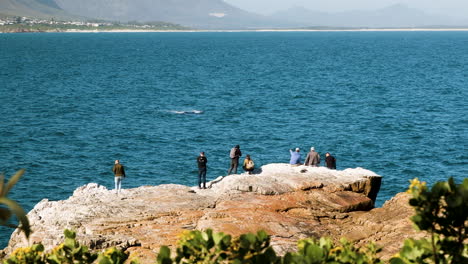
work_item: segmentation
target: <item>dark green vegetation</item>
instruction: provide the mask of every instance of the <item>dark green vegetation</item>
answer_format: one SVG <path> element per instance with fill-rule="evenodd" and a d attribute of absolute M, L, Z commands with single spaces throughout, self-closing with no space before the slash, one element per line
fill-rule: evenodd
<path fill-rule="evenodd" d="M 375 255 L 379 250 L 374 244 L 370 244 L 366 248 L 362 249 L 356 247 L 352 244 L 343 239 L 338 244 L 334 244 L 329 238 L 321 238 L 320 240 L 310 239 L 302 240 L 298 242 L 298 252 L 287 253 L 284 257 L 277 256 L 270 244 L 270 238 L 265 232 L 260 231 L 256 234 L 246 234 L 234 239 L 229 235 L 221 233 L 213 233 L 210 229 L 204 232 L 196 231 L 189 232 L 180 240 L 175 256 L 171 256 L 170 250 L 166 247 L 162 247 L 157 258 L 157 264 L 190 263 L 268 263 L 298 264 L 302 263 L 306 264 L 319 263 L 384 263 Z"/>
<path fill-rule="evenodd" d="M 52 19 L 39 19 L 26 17 L 10 16 L 0 16 L 0 32 L 10 33 L 17 32 L 56 32 L 79 31 L 102 31 L 125 30 L 145 30 L 149 31 L 154 30 L 179 30 L 188 29 L 188 28 L 175 24 L 163 22 L 152 22 L 142 23 L 135 21 L 125 23 L 104 21 L 102 20 L 74 21 L 64 21 Z"/>
<path fill-rule="evenodd" d="M 97 27 L 93 26 L 82 25 L 62 24 L 58 25 L 46 24 L 34 24 L 30 25 L 26 24 L 20 24 L 8 25 L 0 26 L 0 32 L 8 33 L 25 32 L 57 32 L 90 31 L 108 31 L 143 30 L 148 31 L 171 30 L 187 30 L 188 28 L 178 25 L 167 23 L 162 22 L 160 23 L 154 23 L 145 27 L 141 26 L 128 24 L 128 25 L 123 24 L 107 25 Z"/>
<path fill-rule="evenodd" d="M 446 182 L 438 182 L 429 190 L 424 182 L 419 182 L 417 179 L 413 180 L 408 192 L 412 193 L 412 199 L 410 199 L 410 205 L 414 207 L 416 213 L 411 219 L 418 230 L 425 231 L 430 234 L 430 240 L 425 239 L 417 240 L 411 239 L 406 241 L 399 255 L 391 260 L 391 264 L 410 263 L 452 263 L 456 264 L 461 263 L 468 263 L 468 219 L 468 177 L 459 185 L 455 184 L 452 177 Z"/>
<path fill-rule="evenodd" d="M 124 263 L 128 256 L 127 254 L 114 248 L 111 248 L 101 253 L 90 252 L 87 247 L 79 244 L 76 240 L 76 233 L 68 230 L 64 230 L 65 242 L 45 254 L 43 244 L 36 244 L 28 248 L 20 248 L 15 250 L 8 259 L 3 262 L 6 264 L 27 264 L 31 263 L 38 264 L 84 263 L 92 263 L 109 264 Z"/>
<path fill-rule="evenodd" d="M 0 225 L 13 228 L 18 228 L 22 230 L 27 238 L 29 237 L 31 233 L 29 221 L 24 210 L 22 208 L 18 203 L 8 198 L 7 196 L 9 192 L 22 176 L 24 174 L 24 170 L 20 170 L 14 175 L 10 179 L 6 184 L 5 179 L 3 174 L 0 174 Z M 20 224 L 16 225 L 9 222 L 12 219 L 13 215 L 19 220 Z"/>
<path fill-rule="evenodd" d="M 209 229 L 205 231 L 188 231 L 181 237 L 174 255 L 168 247 L 161 247 L 156 263 L 161 264 L 186 263 L 258 263 L 298 264 L 341 263 L 378 264 L 385 263 L 376 256 L 380 249 L 372 243 L 364 247 L 358 248 L 351 243 L 343 239 L 338 243 L 334 243 L 328 238 L 302 240 L 298 242 L 298 252 L 288 252 L 285 256 L 277 256 L 270 244 L 270 238 L 265 232 L 260 231 L 255 234 L 245 234 L 236 238 L 222 233 L 215 233 Z M 412 194 L 410 205 L 414 207 L 416 213 L 411 219 L 419 230 L 428 232 L 431 239 L 407 240 L 400 252 L 389 261 L 392 264 L 429 263 L 438 264 L 451 264 L 468 263 L 467 225 L 468 219 L 468 177 L 460 184 L 455 184 L 452 178 L 445 182 L 438 182 L 429 190 L 425 184 L 414 179 L 408 191 Z M 129 258 L 128 254 L 119 250 L 112 248 L 98 254 L 89 251 L 87 247 L 79 245 L 74 232 L 65 230 L 65 242 L 49 252 L 44 252 L 44 247 L 40 244 L 25 248 L 16 249 L 4 263 L 12 264 L 17 263 L 51 263 L 122 263 Z"/>

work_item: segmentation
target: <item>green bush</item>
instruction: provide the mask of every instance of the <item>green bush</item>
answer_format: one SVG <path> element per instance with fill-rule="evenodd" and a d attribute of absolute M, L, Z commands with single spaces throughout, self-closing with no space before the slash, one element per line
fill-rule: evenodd
<path fill-rule="evenodd" d="M 468 178 L 465 178 L 462 184 L 455 184 L 452 177 L 446 182 L 438 182 L 429 190 L 424 182 L 420 182 L 417 178 L 413 180 L 408 191 L 412 196 L 409 202 L 415 209 L 416 213 L 411 219 L 418 230 L 425 231 L 430 234 L 430 240 L 425 239 L 417 240 L 407 240 L 398 255 L 391 259 L 391 264 L 410 263 L 451 263 L 455 264 L 468 263 L 468 244 L 466 243 L 468 239 Z"/>
<path fill-rule="evenodd" d="M 128 259 L 128 254 L 114 248 L 107 249 L 105 252 L 99 254 L 94 252 L 90 252 L 87 247 L 79 244 L 76 240 L 76 233 L 69 230 L 64 230 L 65 239 L 64 243 L 60 244 L 49 252 L 44 252 L 44 246 L 41 244 L 36 244 L 30 247 L 16 249 L 10 256 L 10 257 L 3 262 L 5 264 L 59 264 L 63 263 L 76 264 L 88 264 L 92 263 L 107 264 L 122 264 Z"/>
<path fill-rule="evenodd" d="M 313 264 L 332 263 L 375 264 L 379 264 L 384 263 L 375 255 L 381 250 L 375 244 L 371 243 L 362 248 L 358 248 L 354 245 L 345 239 L 341 239 L 339 244 L 335 245 L 331 239 L 327 238 L 321 238 L 320 240 L 308 239 L 302 240 L 298 242 L 298 252 L 294 253 L 287 253 L 284 257 L 282 263 L 287 264 Z"/>
<path fill-rule="evenodd" d="M 229 263 L 238 264 L 242 263 L 257 264 L 303 264 L 338 263 L 378 264 L 383 263 L 376 255 L 379 250 L 373 243 L 364 248 L 358 248 L 349 242 L 343 239 L 336 245 L 328 238 L 322 238 L 319 240 L 309 239 L 298 241 L 299 252 L 288 253 L 283 257 L 278 257 L 270 245 L 270 238 L 264 231 L 260 231 L 256 234 L 245 234 L 235 239 L 230 236 L 223 233 L 214 233 L 209 228 L 206 232 L 196 231 L 187 232 L 181 239 L 175 255 L 171 257 L 171 250 L 167 247 L 162 247 L 157 258 L 157 264 L 206 263 Z"/>
<path fill-rule="evenodd" d="M 184 263 L 204 263 L 208 264 L 225 263 L 279 263 L 280 260 L 270 245 L 270 237 L 264 231 L 260 231 L 255 234 L 244 234 L 239 237 L 234 239 L 229 235 L 222 233 L 215 233 L 210 229 L 203 231 L 191 231 L 184 234 L 179 242 L 179 247 L 177 248 L 175 256 L 171 259 L 171 252 L 169 248 L 164 246 L 161 249 L 157 258 L 157 263 L 161 264 Z"/>

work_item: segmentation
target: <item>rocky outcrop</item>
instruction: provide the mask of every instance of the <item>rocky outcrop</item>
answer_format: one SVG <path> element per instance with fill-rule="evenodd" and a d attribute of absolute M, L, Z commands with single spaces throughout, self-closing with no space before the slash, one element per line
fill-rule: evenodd
<path fill-rule="evenodd" d="M 55 202 L 44 200 L 37 204 L 28 214 L 34 232 L 31 238 L 32 242 L 42 242 L 48 249 L 62 242 L 63 237 L 62 233 L 65 228 L 76 230 L 78 234 L 78 240 L 95 250 L 115 246 L 129 251 L 138 256 L 142 262 L 154 262 L 155 253 L 161 245 L 175 246 L 178 236 L 185 230 L 203 229 L 210 228 L 235 235 L 248 232 L 255 232 L 262 229 L 272 235 L 272 242 L 276 250 L 281 253 L 294 249 L 298 239 L 310 237 L 330 236 L 337 239 L 344 236 L 361 243 L 373 240 L 391 246 L 385 256 L 395 253 L 403 237 L 410 236 L 414 233 L 407 218 L 411 213 L 406 196 L 398 196 L 385 204 L 383 208 L 372 209 L 376 195 L 380 187 L 381 177 L 370 171 L 360 168 L 341 171 L 329 170 L 325 168 L 295 167 L 285 164 L 271 164 L 261 168 L 260 174 L 250 175 L 244 174 L 221 177 L 208 184 L 210 189 L 202 190 L 180 185 L 147 186 L 125 190 L 118 195 L 102 186 L 92 183 L 77 189 L 69 199 Z M 12 236 L 6 252 L 14 248 L 26 245 L 22 235 L 16 232 Z"/>

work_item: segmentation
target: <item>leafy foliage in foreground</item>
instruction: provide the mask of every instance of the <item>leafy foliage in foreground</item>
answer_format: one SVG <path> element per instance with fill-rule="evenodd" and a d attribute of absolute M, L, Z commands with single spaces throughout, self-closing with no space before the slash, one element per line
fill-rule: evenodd
<path fill-rule="evenodd" d="M 417 240 L 411 239 L 407 240 L 398 255 L 391 259 L 391 264 L 424 263 L 444 264 L 449 263 L 453 264 L 468 263 L 468 178 L 465 178 L 462 184 L 455 184 L 452 177 L 446 182 L 438 182 L 429 190 L 424 182 L 420 182 L 417 178 L 413 180 L 408 191 L 412 196 L 409 202 L 415 209 L 416 213 L 411 219 L 418 230 L 427 231 L 430 235 L 430 240 L 426 239 Z"/>
<path fill-rule="evenodd" d="M 24 169 L 18 171 L 15 175 L 13 175 L 7 183 L 5 183 L 3 174 L 0 174 L 0 205 L 3 205 L 5 207 L 0 207 L 0 225 L 13 228 L 18 228 L 23 231 L 27 239 L 30 236 L 31 232 L 29 221 L 27 217 L 26 218 L 26 213 L 18 203 L 8 198 L 7 196 L 9 192 L 13 187 L 17 183 L 24 173 Z M 9 221 L 14 214 L 20 223 L 18 226 L 10 223 Z"/>
<path fill-rule="evenodd" d="M 64 243 L 60 244 L 49 252 L 44 252 L 44 246 L 41 244 L 36 244 L 30 247 L 16 249 L 7 260 L 2 263 L 7 264 L 50 264 L 73 263 L 77 263 L 84 264 L 88 263 L 111 264 L 123 264 L 128 257 L 127 254 L 115 248 L 111 248 L 100 254 L 89 251 L 87 247 L 79 244 L 76 240 L 76 233 L 69 230 L 64 230 L 65 239 Z"/>
<path fill-rule="evenodd" d="M 206 232 L 196 231 L 192 231 L 185 234 L 179 242 L 179 246 L 175 252 L 175 256 L 171 256 L 171 250 L 167 247 L 162 247 L 157 259 L 157 264 L 175 264 L 190 263 L 219 264 L 223 263 L 276 264 L 286 264 L 343 263 L 376 264 L 383 263 L 375 256 L 379 250 L 375 245 L 371 244 L 367 247 L 363 249 L 356 248 L 354 245 L 343 239 L 340 243 L 335 245 L 329 238 L 321 238 L 320 240 L 308 239 L 302 240 L 298 242 L 298 252 L 288 253 L 283 257 L 277 256 L 270 244 L 270 238 L 264 231 L 260 231 L 255 234 L 246 234 L 234 239 L 229 235 L 222 233 L 214 233 L 209 228 Z"/>
<path fill-rule="evenodd" d="M 163 264 L 180 263 L 269 263 L 278 263 L 279 258 L 277 257 L 275 252 L 270 245 L 270 237 L 264 231 L 260 231 L 256 234 L 244 234 L 239 237 L 234 239 L 229 235 L 222 233 L 215 233 L 210 229 L 203 231 L 191 231 L 184 234 L 179 242 L 179 247 L 177 248 L 175 257 L 171 259 L 171 253 L 168 247 L 162 246 L 156 262 Z"/>

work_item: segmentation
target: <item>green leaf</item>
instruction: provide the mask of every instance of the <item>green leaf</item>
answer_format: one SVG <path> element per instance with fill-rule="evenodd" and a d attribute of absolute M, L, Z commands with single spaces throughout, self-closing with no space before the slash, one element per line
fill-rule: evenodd
<path fill-rule="evenodd" d="M 398 257 L 395 257 L 390 259 L 390 264 L 406 264 L 406 262 L 402 260 L 402 259 Z"/>
<path fill-rule="evenodd" d="M 312 245 L 308 245 L 305 249 L 305 254 L 308 258 L 309 260 L 313 260 L 318 261 L 322 260 L 324 256 L 322 248 L 315 244 L 310 244 Z"/>
<path fill-rule="evenodd" d="M 98 263 L 99 264 L 113 264 L 113 263 L 109 258 L 109 257 L 102 255 L 100 255 L 97 261 Z"/>
<path fill-rule="evenodd" d="M 27 217 L 25 212 L 18 203 L 5 197 L 0 197 L 0 204 L 3 204 L 7 206 L 13 214 L 15 214 L 18 219 L 20 222 L 20 227 L 19 227 L 25 234 L 26 238 L 29 238 L 31 231 L 29 221 Z"/>
<path fill-rule="evenodd" d="M 157 257 L 157 263 L 160 264 L 172 264 L 171 255 L 171 253 L 169 247 L 165 246 L 162 246 L 160 249 L 159 253 Z"/>
<path fill-rule="evenodd" d="M 258 240 L 263 242 L 264 241 L 268 240 L 269 236 L 268 235 L 264 230 L 261 230 L 257 232 L 257 234 Z"/>
<path fill-rule="evenodd" d="M 11 210 L 9 210 L 5 208 L 0 208 L 0 222 L 6 222 L 9 218 L 10 220 L 11 215 L 12 215 L 10 211 Z"/>
<path fill-rule="evenodd" d="M 225 235 L 222 233 L 216 233 L 214 234 L 213 235 L 213 240 L 216 245 L 220 244 L 220 243 L 224 237 Z"/>
<path fill-rule="evenodd" d="M 76 232 L 66 229 L 64 230 L 64 234 L 66 238 L 75 239 L 76 237 Z"/>
<path fill-rule="evenodd" d="M 4 196 L 1 194 L 3 194 L 4 184 L 5 176 L 2 174 L 0 174 L 0 197 Z"/>
<path fill-rule="evenodd" d="M 38 252 L 43 252 L 45 249 L 43 245 L 41 244 L 35 244 L 32 246 L 32 250 Z"/>
<path fill-rule="evenodd" d="M 445 199 L 447 203 L 448 207 L 453 208 L 455 208 L 461 206 L 463 204 L 463 200 L 462 197 L 458 196 L 451 195 L 447 197 Z"/>
<path fill-rule="evenodd" d="M 208 233 L 206 232 L 202 232 L 201 235 L 202 239 L 206 241 L 209 241 L 209 237 L 210 238 Z"/>
<path fill-rule="evenodd" d="M 22 176 L 24 174 L 25 170 L 24 169 L 20 169 L 15 175 L 11 177 L 6 186 L 2 191 L 2 192 L 0 195 L 0 197 L 6 196 L 14 185 L 15 185 Z"/>
<path fill-rule="evenodd" d="M 257 240 L 255 235 L 251 233 L 249 233 L 245 235 L 244 238 L 244 239 L 248 241 L 248 243 L 252 245 L 253 243 L 254 245 Z"/>

